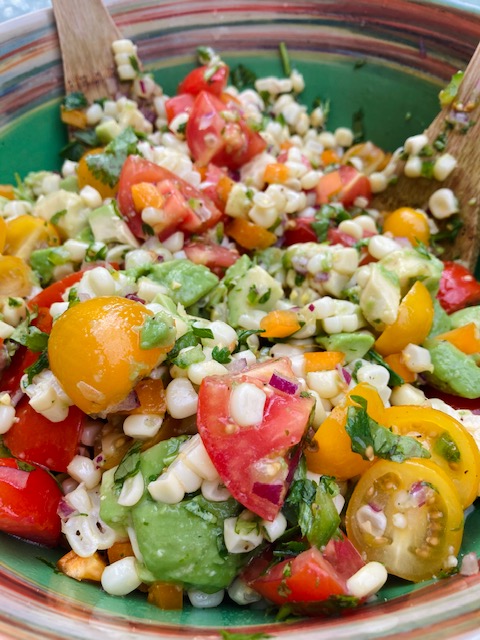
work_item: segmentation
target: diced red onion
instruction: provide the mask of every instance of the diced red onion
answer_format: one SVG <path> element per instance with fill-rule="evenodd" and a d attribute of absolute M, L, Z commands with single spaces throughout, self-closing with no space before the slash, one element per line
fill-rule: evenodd
<path fill-rule="evenodd" d="M 145 300 L 139 297 L 135 294 L 131 293 L 125 295 L 125 298 L 145 304 L 146 302 Z"/>
<path fill-rule="evenodd" d="M 409 493 L 413 497 L 415 501 L 417 506 L 419 507 L 423 506 L 426 502 L 427 496 L 427 488 L 423 482 L 415 482 L 411 487 Z"/>
<path fill-rule="evenodd" d="M 329 278 L 329 272 L 322 271 L 315 274 L 314 279 L 315 282 L 326 282 Z"/>
<path fill-rule="evenodd" d="M 105 460 L 105 456 L 102 454 L 100 454 L 96 456 L 94 460 L 95 466 L 98 469 L 102 467 Z"/>
<path fill-rule="evenodd" d="M 369 502 L 368 505 L 374 512 L 378 513 L 382 511 L 382 507 L 373 502 Z"/>
<path fill-rule="evenodd" d="M 407 237 L 399 236 L 395 236 L 394 240 L 398 244 L 403 247 L 409 247 L 411 246 L 411 242 L 410 241 Z"/>
<path fill-rule="evenodd" d="M 448 121 L 453 122 L 464 125 L 468 125 L 470 121 L 470 117 L 468 113 L 461 111 L 457 111 L 452 109 L 449 113 L 448 116 Z"/>
<path fill-rule="evenodd" d="M 124 399 L 119 403 L 115 405 L 112 405 L 102 412 L 96 415 L 100 417 L 105 417 L 109 414 L 113 413 L 117 413 L 121 411 L 130 411 L 139 407 L 140 406 L 140 402 L 136 393 L 132 390 L 125 399 Z"/>
<path fill-rule="evenodd" d="M 24 393 L 21 389 L 17 389 L 12 395 L 11 393 L 11 404 L 15 407 L 25 394 Z"/>
<path fill-rule="evenodd" d="M 472 414 L 476 415 L 480 415 L 480 409 L 473 409 L 472 412 Z"/>
<path fill-rule="evenodd" d="M 269 384 L 273 387 L 283 392 L 288 394 L 293 395 L 298 391 L 299 385 L 292 381 L 282 377 L 275 373 L 273 373 L 270 379 Z"/>
<path fill-rule="evenodd" d="M 312 303 L 311 302 L 308 306 L 309 311 L 313 312 L 314 310 L 315 312 L 315 305 Z"/>
<path fill-rule="evenodd" d="M 95 442 L 97 436 L 99 432 L 103 425 L 102 423 L 98 421 L 88 420 L 85 425 L 82 431 L 80 440 L 82 445 L 89 447 L 93 446 Z"/>
<path fill-rule="evenodd" d="M 349 385 L 352 379 L 352 377 L 349 371 L 343 367 L 339 366 L 339 371 L 341 374 L 347 385 Z"/>
<path fill-rule="evenodd" d="M 464 576 L 470 576 L 478 574 L 480 570 L 477 555 L 475 552 L 470 552 L 463 557 L 460 568 L 460 574 Z"/>
<path fill-rule="evenodd" d="M 64 498 L 62 498 L 59 503 L 57 511 L 58 516 L 63 519 L 65 519 L 72 515 L 75 511 L 68 503 Z"/>
<path fill-rule="evenodd" d="M 284 485 L 282 484 L 271 484 L 258 482 L 254 482 L 252 489 L 252 493 L 270 502 L 275 505 L 281 504 Z"/>
<path fill-rule="evenodd" d="M 226 366 L 227 370 L 232 373 L 237 373 L 241 372 L 245 369 L 247 368 L 248 364 L 246 358 L 239 358 L 233 360 L 229 363 Z"/>

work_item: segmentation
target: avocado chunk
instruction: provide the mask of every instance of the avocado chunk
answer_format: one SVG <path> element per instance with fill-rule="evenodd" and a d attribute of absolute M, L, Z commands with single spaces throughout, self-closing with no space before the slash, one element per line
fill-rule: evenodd
<path fill-rule="evenodd" d="M 62 247 L 49 247 L 51 248 L 39 249 L 32 252 L 30 256 L 30 264 L 40 279 L 42 285 L 48 284 L 53 278 L 55 268 L 58 266 L 64 265 L 70 261 L 70 254 Z"/>
<path fill-rule="evenodd" d="M 153 265 L 149 269 L 149 277 L 165 287 L 170 298 L 177 304 L 179 303 L 186 307 L 188 307 L 207 295 L 218 284 L 218 277 L 211 272 L 207 267 L 195 264 L 185 259 L 176 259 Z"/>
<path fill-rule="evenodd" d="M 87 214 L 89 210 L 82 199 L 79 194 L 63 189 L 49 193 L 37 201 L 33 209 L 33 214 L 48 221 L 55 217 L 55 224 L 61 231 L 64 236 L 71 238 L 76 237 L 86 227 L 88 227 Z"/>
<path fill-rule="evenodd" d="M 402 298 L 406 294 L 413 284 L 417 281 L 421 281 L 434 297 L 438 291 L 440 279 L 443 269 L 443 262 L 430 254 L 424 253 L 416 249 L 409 248 L 392 252 L 378 262 L 387 269 L 397 275 L 401 291 Z"/>
<path fill-rule="evenodd" d="M 433 302 L 434 314 L 432 325 L 429 335 L 429 337 L 433 337 L 440 334 L 447 332 L 452 328 L 451 323 L 451 317 L 445 312 L 437 298 L 433 298 Z"/>
<path fill-rule="evenodd" d="M 474 357 L 465 354 L 449 342 L 431 338 L 426 341 L 423 346 L 428 349 L 434 369 L 432 374 L 426 374 L 429 382 L 435 387 L 443 391 L 471 399 L 475 399 L 480 397 L 480 369 L 477 365 Z"/>
<path fill-rule="evenodd" d="M 328 336 L 316 338 L 316 342 L 329 351 L 338 351 L 345 353 L 345 362 L 348 363 L 356 359 L 361 358 L 371 349 L 375 341 L 374 336 L 367 332 L 359 332 L 355 333 L 339 333 Z"/>
<path fill-rule="evenodd" d="M 113 201 L 89 212 L 87 216 L 94 238 L 96 242 L 126 244 L 136 248 L 140 245 L 137 240 L 120 214 L 116 206 L 115 201 Z"/>
<path fill-rule="evenodd" d="M 452 313 L 449 317 L 451 324 L 451 328 L 453 329 L 461 327 L 473 322 L 477 327 L 480 332 L 480 306 L 471 306 Z"/>
<path fill-rule="evenodd" d="M 361 291 L 359 304 L 362 312 L 367 321 L 374 327 L 379 330 L 383 330 L 385 326 L 393 323 L 398 315 L 401 294 L 398 279 L 395 273 L 387 269 L 379 263 L 370 264 L 370 275 L 365 285 Z"/>
<path fill-rule="evenodd" d="M 145 484 L 144 496 L 132 507 L 121 507 L 117 502 L 120 490 L 114 483 L 116 468 L 105 472 L 102 479 L 100 514 L 105 523 L 121 532 L 129 524 L 133 524 L 138 544 L 144 563 L 140 568 L 140 573 L 146 581 L 160 580 L 183 585 L 187 588 L 197 588 L 210 594 L 228 586 L 249 558 L 250 554 L 229 554 L 224 546 L 223 531 L 225 519 L 239 514 L 243 507 L 232 498 L 219 502 L 210 502 L 200 494 L 187 494 L 179 504 L 167 504 L 153 500 L 148 491 L 148 483 L 157 478 L 168 465 L 174 460 L 185 437 L 179 437 L 160 442 L 141 454 L 138 470 L 142 473 Z"/>
<path fill-rule="evenodd" d="M 247 271 L 243 276 L 238 279 L 227 294 L 228 318 L 228 323 L 234 327 L 238 327 L 240 316 L 248 313 L 254 310 L 259 310 L 268 312 L 274 309 L 276 304 L 283 296 L 283 290 L 279 282 L 272 277 L 261 266 L 254 266 Z"/>

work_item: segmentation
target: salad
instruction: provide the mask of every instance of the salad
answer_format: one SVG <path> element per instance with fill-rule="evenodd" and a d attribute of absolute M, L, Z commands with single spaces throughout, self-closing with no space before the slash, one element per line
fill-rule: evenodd
<path fill-rule="evenodd" d="M 158 608 L 179 609 L 187 598 L 194 607 L 215 607 L 227 598 L 240 605 L 273 606 L 297 615 L 323 615 L 358 606 L 372 598 L 391 575 L 414 582 L 480 570 L 475 553 L 459 557 L 465 514 L 480 493 L 480 284 L 460 262 L 442 261 L 440 239 L 459 230 L 456 195 L 440 183 L 455 169 L 456 159 L 444 151 L 446 132 L 431 146 L 424 135 L 413 136 L 394 154 L 357 139 L 349 127 L 327 130 L 328 104 L 319 104 L 309 111 L 301 102 L 303 75 L 290 67 L 285 47 L 281 47 L 286 77 L 258 78 L 242 65 L 231 70 L 210 47 L 199 48 L 199 65 L 181 81 L 175 96 L 168 96 L 141 65 L 132 41 L 112 43 L 119 74 L 130 95 L 89 103 L 81 93 L 69 94 L 60 113 L 72 133 L 60 174 L 40 170 L 0 189 L 1 380 L 0 385 L 0 530 L 44 546 L 68 546 L 57 567 L 72 579 L 97 581 L 108 594 L 122 596 L 140 588 Z M 410 177 L 428 175 L 439 183 L 426 211 L 405 207 L 387 213 L 371 207 L 372 197 L 393 182 L 400 157 Z"/>

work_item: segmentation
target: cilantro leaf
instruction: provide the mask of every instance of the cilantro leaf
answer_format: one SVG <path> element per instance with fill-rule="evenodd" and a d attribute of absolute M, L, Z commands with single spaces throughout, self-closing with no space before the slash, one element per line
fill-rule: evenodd
<path fill-rule="evenodd" d="M 113 187 L 117 184 L 123 164 L 129 155 L 135 154 L 139 154 L 137 145 L 138 139 L 132 127 L 127 127 L 120 135 L 115 138 L 107 145 L 102 153 L 91 154 L 87 158 L 87 165 L 95 177 L 103 183 Z"/>
<path fill-rule="evenodd" d="M 461 455 L 460 451 L 456 443 L 449 433 L 445 431 L 436 439 L 434 446 L 434 451 L 445 459 L 448 463 L 457 463 L 460 461 Z"/>
<path fill-rule="evenodd" d="M 13 457 L 12 453 L 11 452 L 5 444 L 4 445 L 3 437 L 0 437 L 0 458 L 8 458 Z"/>
<path fill-rule="evenodd" d="M 78 91 L 66 95 L 64 99 L 62 104 L 65 110 L 75 110 L 84 108 L 88 106 L 88 100 L 82 92 Z"/>
<path fill-rule="evenodd" d="M 123 484 L 127 478 L 132 477 L 139 471 L 140 465 L 140 459 L 142 442 L 136 442 L 128 451 L 125 455 L 114 473 L 114 482 L 117 489 L 121 490 Z"/>
<path fill-rule="evenodd" d="M 352 400 L 359 403 L 359 407 L 352 406 L 348 408 L 346 430 L 352 441 L 352 451 L 361 455 L 364 459 L 369 460 L 375 456 L 396 462 L 402 462 L 411 457 L 430 458 L 431 454 L 414 437 L 397 435 L 385 427 L 379 424 L 368 415 L 366 400 L 359 396 L 352 396 Z"/>
<path fill-rule="evenodd" d="M 212 330 L 208 328 L 201 327 L 197 327 L 193 324 L 192 329 L 194 336 L 201 339 L 202 338 L 213 339 L 214 337 Z"/>
<path fill-rule="evenodd" d="M 390 375 L 389 382 L 389 386 L 395 387 L 396 386 L 400 386 L 405 383 L 404 379 L 395 372 L 385 361 L 381 355 L 372 349 L 367 352 L 367 353 L 364 357 L 368 360 L 385 368 L 386 368 Z M 355 374 L 361 366 L 361 362 L 360 365 L 356 369 Z M 356 375 L 354 377 L 356 380 Z"/>
<path fill-rule="evenodd" d="M 173 347 L 168 354 L 167 361 L 171 363 L 177 358 L 181 350 L 190 347 L 194 347 L 198 345 L 200 340 L 195 336 L 193 331 L 189 331 L 179 338 L 176 341 Z"/>
<path fill-rule="evenodd" d="M 238 339 L 238 344 L 236 349 L 234 352 L 240 351 L 240 346 L 247 346 L 247 339 L 252 335 L 261 334 L 265 331 L 262 329 L 252 329 L 250 330 L 243 330 L 237 331 Z"/>
<path fill-rule="evenodd" d="M 440 105 L 442 108 L 451 105 L 454 101 L 456 97 L 458 90 L 463 79 L 464 73 L 463 71 L 457 71 L 451 78 L 450 82 L 445 88 L 440 91 L 439 95 Z"/>
<path fill-rule="evenodd" d="M 9 339 L 23 346 L 25 346 L 31 351 L 36 352 L 40 352 L 45 350 L 47 346 L 49 335 L 30 324 L 30 320 L 34 317 L 28 315 L 15 329 Z"/>
<path fill-rule="evenodd" d="M 40 355 L 38 359 L 31 365 L 24 370 L 24 373 L 27 375 L 28 383 L 31 384 L 35 376 L 45 369 L 49 367 L 48 353 L 46 349 Z"/>
<path fill-rule="evenodd" d="M 221 364 L 228 364 L 231 360 L 231 355 L 230 351 L 227 347 L 219 348 L 218 346 L 214 346 L 212 353 L 212 358 Z"/>
<path fill-rule="evenodd" d="M 254 86 L 257 76 L 252 70 L 240 63 L 236 67 L 231 70 L 230 78 L 233 85 L 240 91 L 248 87 Z"/>
<path fill-rule="evenodd" d="M 279 42 L 279 51 L 282 64 L 284 73 L 286 76 L 290 76 L 292 70 L 291 63 L 287 47 L 285 42 Z"/>

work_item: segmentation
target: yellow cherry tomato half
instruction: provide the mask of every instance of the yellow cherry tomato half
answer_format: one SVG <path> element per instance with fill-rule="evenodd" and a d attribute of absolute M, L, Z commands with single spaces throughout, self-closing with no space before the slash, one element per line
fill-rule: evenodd
<path fill-rule="evenodd" d="M 401 207 L 386 216 L 383 226 L 383 233 L 389 232 L 394 236 L 407 238 L 414 246 L 420 243 L 428 245 L 430 237 L 430 229 L 428 224 L 428 220 L 425 214 L 410 207 Z"/>
<path fill-rule="evenodd" d="M 383 356 L 401 352 L 408 344 L 412 343 L 418 345 L 422 343 L 428 335 L 432 325 L 434 312 L 433 303 L 430 293 L 422 282 L 417 281 L 406 294 L 401 302 L 396 320 L 392 324 L 387 326 L 375 343 L 376 350 Z"/>
<path fill-rule="evenodd" d="M 438 576 L 447 565 L 448 557 L 457 555 L 462 541 L 464 523 L 463 510 L 453 483 L 444 471 L 431 461 L 411 459 L 400 463 L 384 460 L 377 461 L 362 475 L 353 492 L 346 513 L 346 526 L 348 538 L 368 561 L 377 561 L 385 565 L 388 573 L 410 581 L 417 582 Z"/>
<path fill-rule="evenodd" d="M 102 148 L 96 148 L 89 151 L 82 156 L 78 164 L 77 171 L 77 175 L 79 187 L 81 189 L 86 186 L 90 186 L 96 189 L 104 199 L 110 197 L 114 197 L 118 190 L 118 184 L 113 187 L 110 186 L 94 176 L 87 163 L 87 158 L 89 155 L 102 153 L 105 150 Z"/>
<path fill-rule="evenodd" d="M 342 157 L 341 164 L 346 164 L 352 160 L 352 158 L 359 158 L 362 162 L 362 172 L 367 175 L 369 175 L 375 171 L 379 170 L 385 165 L 386 157 L 384 151 L 369 141 L 367 142 L 360 143 L 349 148 Z"/>
<path fill-rule="evenodd" d="M 429 450 L 431 454 L 431 460 L 443 469 L 452 480 L 461 503 L 464 509 L 471 505 L 478 495 L 480 476 L 480 453 L 474 439 L 461 423 L 454 418 L 443 412 L 432 408 L 413 406 L 399 406 L 386 409 L 383 418 L 384 426 L 390 427 L 395 434 L 413 437 Z"/>
<path fill-rule="evenodd" d="M 59 317 L 53 326 L 48 345 L 48 353 L 51 369 L 65 391 L 75 404 L 88 414 L 101 412 L 108 408 L 121 402 L 135 386 L 140 379 L 146 377 L 158 363 L 166 348 L 140 348 L 140 332 L 147 319 L 153 315 L 142 303 L 124 298 L 111 296 L 94 298 L 74 305 Z"/>
<path fill-rule="evenodd" d="M 349 406 L 359 406 L 351 398 L 356 395 L 367 399 L 367 413 L 375 420 L 381 423 L 384 410 L 384 405 L 376 390 L 367 384 L 361 383 L 354 387 L 348 394 L 344 402 L 336 406 L 320 426 L 315 435 L 312 444 L 305 451 L 308 469 L 316 473 L 334 476 L 340 480 L 345 480 L 356 476 L 362 473 L 371 466 L 372 462 L 364 459 L 360 454 L 353 452 L 351 439 L 346 430 L 347 412 Z"/>
<path fill-rule="evenodd" d="M 60 237 L 54 225 L 41 218 L 26 214 L 14 218 L 7 223 L 6 234 L 5 253 L 9 255 L 13 255 L 27 260 L 33 251 L 48 246 L 58 246 L 60 243 Z"/>
<path fill-rule="evenodd" d="M 14 296 L 25 297 L 31 292 L 32 286 L 32 274 L 30 268 L 22 258 L 15 256 L 8 256 L 0 255 L 0 296 Z"/>

